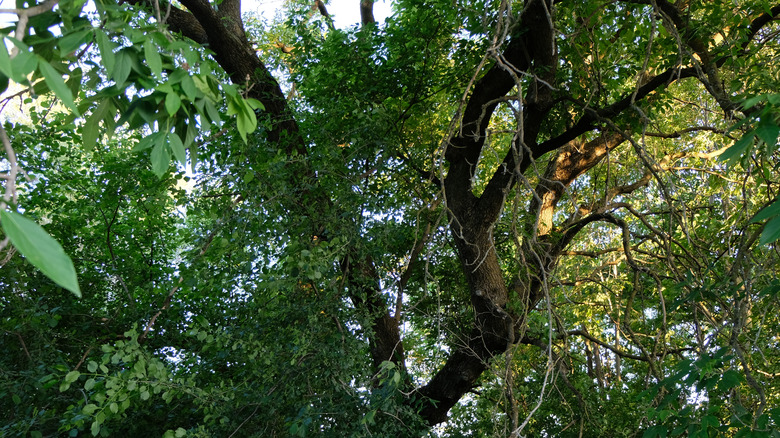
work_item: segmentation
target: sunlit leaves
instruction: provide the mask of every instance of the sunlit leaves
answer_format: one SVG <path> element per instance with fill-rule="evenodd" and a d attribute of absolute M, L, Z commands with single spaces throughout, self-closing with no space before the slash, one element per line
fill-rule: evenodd
<path fill-rule="evenodd" d="M 228 115 L 235 115 L 236 117 L 239 134 L 245 143 L 247 140 L 247 134 L 253 132 L 257 127 L 257 118 L 255 114 L 255 110 L 264 110 L 262 103 L 254 99 L 246 99 L 239 95 L 234 86 L 226 86 L 225 90 L 227 94 Z"/>

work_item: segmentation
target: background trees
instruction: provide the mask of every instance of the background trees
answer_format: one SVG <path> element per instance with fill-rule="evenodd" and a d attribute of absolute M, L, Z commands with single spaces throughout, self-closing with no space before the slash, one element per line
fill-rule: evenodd
<path fill-rule="evenodd" d="M 777 255 L 776 150 L 778 135 L 777 5 L 759 2 L 705 3 L 660 1 L 479 3 L 399 1 L 385 23 L 374 22 L 370 1 L 361 3 L 363 23 L 337 30 L 324 4 L 291 3 L 275 21 L 240 15 L 240 2 L 188 0 L 175 4 L 142 1 L 122 3 L 18 3 L 18 20 L 6 30 L 0 70 L 10 94 L 5 103 L 6 207 L 40 223 L 69 253 L 79 278 L 80 300 L 4 245 L 2 318 L 4 435 L 155 434 L 171 436 L 378 435 L 578 436 L 777 435 Z M 25 117 L 10 121 L 9 105 L 19 105 Z"/>

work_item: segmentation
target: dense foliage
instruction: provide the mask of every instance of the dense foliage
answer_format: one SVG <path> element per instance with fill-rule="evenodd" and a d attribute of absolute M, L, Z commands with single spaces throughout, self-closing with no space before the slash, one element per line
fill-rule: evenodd
<path fill-rule="evenodd" d="M 98 436 L 233 437 L 248 436 L 692 436 L 780 436 L 780 305 L 778 140 L 780 125 L 780 6 L 766 1 L 480 1 L 396 0 L 386 21 L 375 21 L 370 0 L 360 1 L 361 24 L 337 28 L 325 3 L 290 0 L 274 18 L 241 11 L 240 0 L 16 1 L 16 9 L 0 9 L 9 25 L 0 30 L 0 138 L 3 142 L 0 264 L 0 436 Z"/>

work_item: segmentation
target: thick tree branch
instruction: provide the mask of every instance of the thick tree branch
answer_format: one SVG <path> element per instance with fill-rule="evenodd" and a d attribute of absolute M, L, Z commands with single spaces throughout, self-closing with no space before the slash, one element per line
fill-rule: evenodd
<path fill-rule="evenodd" d="M 511 91 L 518 83 L 518 74 L 529 70 L 536 60 L 539 68 L 549 67 L 549 46 L 553 43 L 544 38 L 550 38 L 552 31 L 549 22 L 549 6 L 545 0 L 529 0 L 520 15 L 518 24 L 513 31 L 514 32 L 498 60 L 475 84 L 464 108 L 458 133 L 448 141 L 444 157 L 451 164 L 445 182 L 446 190 L 454 195 L 452 200 L 448 199 L 448 208 L 458 210 L 460 203 L 454 202 L 458 196 L 465 202 L 471 189 L 471 182 L 486 139 L 486 131 L 492 116 L 501 98 Z M 470 208 L 464 204 L 463 208 Z"/>
<path fill-rule="evenodd" d="M 373 4 L 374 4 L 373 0 L 360 0 L 360 6 L 361 24 L 365 26 L 366 25 L 377 22 L 376 21 L 373 14 Z"/>
<path fill-rule="evenodd" d="M 639 87 L 636 91 L 627 92 L 623 98 L 604 108 L 597 109 L 586 107 L 582 109 L 586 111 L 574 126 L 560 134 L 531 148 L 534 159 L 559 148 L 583 134 L 596 128 L 599 120 L 607 118 L 613 118 L 619 115 L 633 104 L 643 99 L 649 94 L 678 80 L 696 76 L 695 69 L 690 67 L 686 68 L 672 67 L 651 79 L 645 84 Z M 523 163 L 520 168 L 521 172 L 528 168 L 528 164 Z"/>
<path fill-rule="evenodd" d="M 316 8 L 321 15 L 325 18 L 330 19 L 331 17 L 323 1 L 321 0 L 315 0 L 314 8 Z"/>
<path fill-rule="evenodd" d="M 597 138 L 586 143 L 574 141 L 559 150 L 557 154 L 550 162 L 536 189 L 536 195 L 531 201 L 530 210 L 538 213 L 538 235 L 547 235 L 552 228 L 552 217 L 557 204 L 567 187 L 577 178 L 588 170 L 597 165 L 607 155 L 609 151 L 617 147 L 626 140 L 619 134 L 603 134 Z"/>
<path fill-rule="evenodd" d="M 745 54 L 750 44 L 761 29 L 771 22 L 777 20 L 780 15 L 780 5 L 776 5 L 770 9 L 768 13 L 764 13 L 752 20 L 747 29 L 746 39 L 742 44 L 742 54 Z M 725 61 L 724 57 L 723 61 Z"/>
<path fill-rule="evenodd" d="M 404 351 L 400 336 L 399 321 L 389 315 L 387 302 L 381 294 L 378 274 L 370 257 L 366 256 L 354 257 L 346 256 L 341 263 L 341 269 L 346 275 L 350 299 L 357 309 L 365 309 L 368 313 L 371 321 L 371 329 L 374 333 L 369 333 L 369 341 L 372 360 L 375 370 L 379 370 L 383 361 L 393 361 L 401 370 L 405 369 L 404 360 Z"/>

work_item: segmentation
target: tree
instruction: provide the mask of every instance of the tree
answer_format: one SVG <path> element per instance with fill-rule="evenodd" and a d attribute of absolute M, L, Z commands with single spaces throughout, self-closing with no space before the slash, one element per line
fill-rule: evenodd
<path fill-rule="evenodd" d="M 336 29 L 324 3 L 288 3 L 284 16 L 271 22 L 242 13 L 239 0 L 95 2 L 96 12 L 87 12 L 84 2 L 20 3 L 0 54 L 0 84 L 19 83 L 29 119 L 2 129 L 8 166 L 4 207 L 42 224 L 72 258 L 82 298 L 69 297 L 45 253 L 36 264 L 36 239 L 27 250 L 6 211 L 1 222 L 6 235 L 2 312 L 4 434 L 19 435 L 160 433 L 166 436 L 387 435 L 482 435 L 693 436 L 778 434 L 776 336 L 778 214 L 776 170 L 780 112 L 777 23 L 780 6 L 760 1 L 713 3 L 653 1 L 576 2 L 539 0 L 466 3 L 399 0 L 390 19 L 377 24 L 370 1 L 361 1 L 361 25 Z"/>

